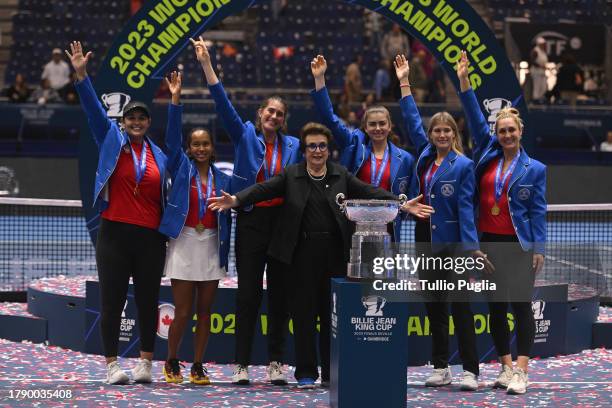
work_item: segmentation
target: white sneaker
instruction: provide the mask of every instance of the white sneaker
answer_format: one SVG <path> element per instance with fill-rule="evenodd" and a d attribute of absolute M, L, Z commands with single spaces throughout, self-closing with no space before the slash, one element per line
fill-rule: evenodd
<path fill-rule="evenodd" d="M 269 365 L 267 371 L 270 382 L 275 385 L 286 385 L 287 381 L 286 377 L 282 370 L 282 365 L 280 362 L 272 361 Z"/>
<path fill-rule="evenodd" d="M 434 387 L 446 385 L 450 384 L 452 380 L 451 372 L 449 367 L 439 369 L 433 369 L 432 373 L 428 379 L 426 380 L 425 385 L 429 387 Z"/>
<path fill-rule="evenodd" d="M 514 370 L 512 378 L 507 388 L 507 394 L 524 394 L 528 385 L 528 376 L 526 372 L 520 368 L 516 367 Z"/>
<path fill-rule="evenodd" d="M 495 382 L 494 383 L 493 388 L 502 388 L 507 389 L 508 385 L 512 379 L 513 375 L 513 370 L 510 366 L 504 365 L 502 365 L 502 369 L 499 374 Z"/>
<path fill-rule="evenodd" d="M 236 384 L 243 385 L 249 384 L 248 367 L 241 365 L 237 364 L 235 368 L 232 378 L 232 383 Z"/>
<path fill-rule="evenodd" d="M 132 374 L 133 380 L 138 383 L 152 383 L 152 361 L 145 359 L 139 359 L 135 367 L 131 370 Z"/>
<path fill-rule="evenodd" d="M 460 389 L 463 391 L 474 391 L 478 389 L 478 376 L 475 374 L 466 370 L 463 371 L 462 379 L 460 383 Z"/>
<path fill-rule="evenodd" d="M 123 371 L 119 365 L 118 361 L 113 361 L 107 365 L 107 377 L 106 382 L 109 384 L 125 384 L 129 382 L 129 378 L 127 374 Z"/>

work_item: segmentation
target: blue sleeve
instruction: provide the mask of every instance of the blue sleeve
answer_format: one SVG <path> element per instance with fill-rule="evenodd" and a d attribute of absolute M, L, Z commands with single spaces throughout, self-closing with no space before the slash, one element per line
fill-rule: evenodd
<path fill-rule="evenodd" d="M 325 87 L 318 91 L 311 91 L 311 95 L 318 112 L 322 118 L 323 124 L 327 126 L 332 132 L 334 136 L 334 139 L 340 150 L 344 149 L 350 145 L 353 138 L 353 133 L 347 128 L 339 117 L 334 113 L 332 104 L 326 87 Z"/>
<path fill-rule="evenodd" d="M 95 141 L 99 147 L 102 144 L 111 125 L 111 121 L 99 100 L 94 89 L 89 76 L 86 77 L 86 78 L 75 83 L 75 88 L 79 96 L 81 105 L 86 114 L 90 128 L 94 136 Z"/>
<path fill-rule="evenodd" d="M 409 137 L 417 150 L 417 154 L 420 155 L 423 150 L 430 144 L 423 126 L 422 120 L 415 102 L 413 96 L 410 95 L 400 99 L 400 107 L 405 128 Z"/>
<path fill-rule="evenodd" d="M 546 219 L 547 204 L 545 195 L 546 187 L 546 167 L 542 165 L 542 167 L 534 181 L 534 196 L 532 204 L 529 211 L 531 221 L 532 233 L 534 241 L 534 252 L 540 254 L 545 254 L 545 248 L 547 228 Z"/>
<path fill-rule="evenodd" d="M 185 153 L 183 152 L 182 141 L 182 119 L 183 105 L 177 105 L 169 104 L 168 109 L 168 120 L 166 129 L 165 140 L 166 149 L 168 154 L 168 170 L 174 178 L 180 165 L 181 159 Z"/>
<path fill-rule="evenodd" d="M 483 114 L 473 89 L 470 89 L 465 92 L 460 92 L 459 96 L 466 115 L 467 125 L 476 148 L 482 152 L 494 136 L 490 136 L 490 127 Z"/>
<path fill-rule="evenodd" d="M 245 124 L 231 103 L 220 81 L 216 84 L 208 87 L 215 104 L 216 111 L 234 144 L 235 145 L 239 144 L 245 131 Z"/>
<path fill-rule="evenodd" d="M 473 201 L 475 193 L 475 181 L 474 164 L 470 161 L 465 167 L 462 173 L 459 187 L 458 204 L 458 219 L 460 231 L 460 238 L 462 245 L 462 250 L 471 251 L 479 249 L 479 241 L 474 219 L 474 212 Z"/>

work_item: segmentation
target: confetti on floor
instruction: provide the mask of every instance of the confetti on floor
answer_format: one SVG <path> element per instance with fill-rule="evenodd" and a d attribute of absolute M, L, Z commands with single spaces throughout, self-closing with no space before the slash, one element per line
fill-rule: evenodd
<path fill-rule="evenodd" d="M 37 279 L 31 283 L 28 287 L 38 291 L 51 293 L 59 295 L 68 296 L 81 297 L 85 298 L 86 294 L 86 280 L 96 281 L 98 280 L 97 276 L 86 276 L 66 277 L 61 275 L 57 277 Z M 220 281 L 219 286 L 227 288 L 237 288 L 237 277 L 226 277 Z M 171 286 L 170 279 L 164 278 L 162 280 L 162 285 Z"/>
<path fill-rule="evenodd" d="M 213 384 L 209 386 L 195 386 L 186 382 L 180 385 L 163 383 L 161 371 L 162 362 L 157 361 L 153 363 L 154 384 L 132 384 L 120 386 L 104 385 L 105 368 L 102 358 L 42 344 L 16 343 L 0 339 L 0 406 L 33 406 L 38 407 L 75 406 L 194 407 L 198 406 L 223 407 L 326 407 L 329 403 L 328 389 L 297 390 L 294 382 L 287 386 L 273 386 L 266 383 L 265 366 L 250 367 L 251 386 L 235 386 L 231 384 L 232 365 L 207 364 Z M 532 406 L 545 407 L 612 407 L 612 350 L 595 349 L 568 356 L 533 360 L 530 364 L 530 387 L 526 395 L 509 397 L 503 390 L 494 390 L 490 388 L 499 370 L 498 364 L 481 364 L 480 389 L 475 392 L 460 392 L 457 385 L 431 389 L 422 385 L 431 368 L 424 366 L 407 369 L 407 406 L 446 407 L 468 406 L 515 407 Z M 27 399 L 14 399 L 15 390 L 70 390 L 73 398 Z M 134 365 L 135 359 L 119 359 L 126 371 Z M 455 379 L 460 373 L 460 367 L 454 366 Z M 188 372 L 190 365 L 186 362 L 184 372 Z"/>

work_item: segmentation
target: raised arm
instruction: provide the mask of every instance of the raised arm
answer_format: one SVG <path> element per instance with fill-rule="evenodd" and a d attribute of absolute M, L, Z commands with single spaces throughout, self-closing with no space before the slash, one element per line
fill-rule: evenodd
<path fill-rule="evenodd" d="M 234 144 L 238 144 L 240 141 L 244 132 L 245 125 L 242 119 L 235 110 L 228 97 L 212 66 L 210 54 L 201 35 L 198 40 L 190 39 L 194 47 L 196 58 L 201 64 L 208 87 L 215 104 L 216 110 L 230 136 Z"/>
<path fill-rule="evenodd" d="M 205 77 L 208 86 L 212 86 L 218 83 L 219 80 L 216 74 L 212 65 L 210 53 L 209 52 L 202 37 L 199 36 L 198 40 L 190 39 L 191 42 L 194 47 L 197 59 L 200 63 L 202 67 Z"/>
<path fill-rule="evenodd" d="M 491 136 L 489 132 L 489 125 L 484 116 L 480 108 L 478 101 L 469 81 L 469 61 L 465 51 L 462 51 L 461 58 L 457 64 L 457 73 L 460 85 L 460 92 L 459 96 L 465 112 L 468 126 L 475 145 L 481 150 L 489 143 Z"/>
<path fill-rule="evenodd" d="M 78 81 L 75 85 L 75 89 L 79 95 L 81 105 L 87 116 L 89 124 L 97 144 L 101 145 L 109 128 L 111 125 L 111 121 L 108 117 L 97 96 L 87 72 L 86 66 L 93 53 L 87 52 L 84 56 L 81 42 L 75 41 L 70 44 L 71 52 L 64 50 L 69 59 L 76 73 Z"/>
<path fill-rule="evenodd" d="M 394 61 L 395 72 L 400 84 L 401 92 L 400 106 L 405 128 L 412 142 L 416 146 L 418 155 L 429 145 L 429 141 L 425 132 L 420 114 L 411 92 L 409 81 L 409 64 L 404 55 L 397 55 Z"/>
<path fill-rule="evenodd" d="M 327 68 L 327 64 L 325 58 L 321 55 L 319 55 L 311 61 L 311 70 L 315 83 L 315 90 L 311 94 L 318 112 L 320 115 L 324 124 L 332 131 L 336 143 L 341 150 L 349 146 L 353 138 L 353 134 L 344 124 L 340 118 L 335 115 L 333 108 L 325 83 L 325 79 L 324 75 Z"/>
<path fill-rule="evenodd" d="M 180 102 L 180 97 L 182 86 L 182 73 L 174 71 L 170 74 L 170 78 L 165 78 L 172 96 L 168 109 L 168 119 L 165 138 L 165 142 L 168 156 L 168 171 L 174 176 L 179 166 L 181 158 L 184 154 L 182 147 L 182 113 L 183 107 Z"/>

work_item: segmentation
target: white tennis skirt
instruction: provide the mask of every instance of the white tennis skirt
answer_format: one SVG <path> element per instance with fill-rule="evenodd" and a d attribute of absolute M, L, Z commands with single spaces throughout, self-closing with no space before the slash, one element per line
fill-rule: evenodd
<path fill-rule="evenodd" d="M 173 239 L 169 240 L 166 258 L 165 271 L 165 276 L 172 279 L 176 279 L 192 281 L 207 281 L 223 279 L 226 275 L 225 269 L 220 267 L 218 248 L 218 236 L 216 229 L 206 229 L 200 234 L 193 228 L 185 226 L 177 239 Z"/>

